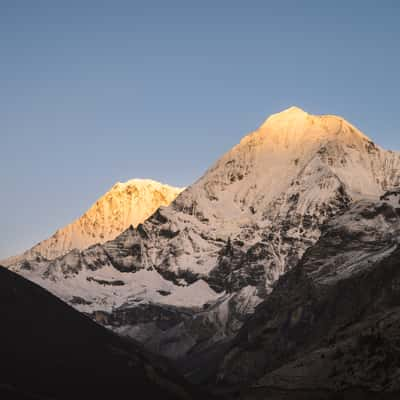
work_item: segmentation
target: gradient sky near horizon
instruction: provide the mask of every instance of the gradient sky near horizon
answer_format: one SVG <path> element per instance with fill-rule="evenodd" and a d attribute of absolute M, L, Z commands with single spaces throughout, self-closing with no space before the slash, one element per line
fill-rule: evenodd
<path fill-rule="evenodd" d="M 387 0 L 308 1 L 278 0 L 129 1 L 111 0 L 28 1 L 2 0 L 0 6 L 0 178 L 1 187 L 0 214 L 0 259 L 25 250 L 79 216 L 117 181 L 147 177 L 178 186 L 188 185 L 200 176 L 215 160 L 273 113 L 294 105 L 316 114 L 341 114 L 383 147 L 400 150 L 400 2 Z"/>

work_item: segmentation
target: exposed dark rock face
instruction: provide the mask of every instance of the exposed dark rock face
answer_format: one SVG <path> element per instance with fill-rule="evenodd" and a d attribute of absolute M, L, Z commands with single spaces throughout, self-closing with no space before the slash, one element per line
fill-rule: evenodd
<path fill-rule="evenodd" d="M 387 398 L 400 391 L 400 377 L 398 373 L 400 362 L 399 334 L 400 330 L 400 218 L 389 212 L 390 204 L 357 203 L 347 212 L 333 220 L 326 228 L 317 244 L 309 249 L 298 266 L 281 277 L 269 297 L 258 306 L 254 315 L 250 317 L 232 343 L 218 369 L 217 384 L 223 387 L 248 387 L 239 398 L 248 399 L 258 399 L 270 392 L 282 390 L 303 391 L 321 390 L 327 398 L 335 398 L 335 392 L 350 393 L 358 388 L 365 397 L 377 396 L 375 392 L 385 392 Z"/>
<path fill-rule="evenodd" d="M 78 296 L 74 296 L 71 300 L 71 304 L 76 305 L 89 305 L 92 303 Z"/>
<path fill-rule="evenodd" d="M 133 307 L 128 305 L 122 306 L 110 313 L 102 311 L 98 311 L 93 314 L 93 318 L 98 322 L 116 328 L 123 326 L 132 326 L 151 323 L 155 324 L 160 330 L 164 331 L 177 325 L 185 319 L 193 315 L 193 311 L 182 308 L 150 304 L 140 304 Z"/>
<path fill-rule="evenodd" d="M 125 282 L 121 280 L 114 280 L 110 281 L 98 279 L 96 279 L 92 277 L 86 277 L 87 281 L 91 282 L 95 282 L 101 285 L 110 286 L 121 286 L 125 285 Z"/>

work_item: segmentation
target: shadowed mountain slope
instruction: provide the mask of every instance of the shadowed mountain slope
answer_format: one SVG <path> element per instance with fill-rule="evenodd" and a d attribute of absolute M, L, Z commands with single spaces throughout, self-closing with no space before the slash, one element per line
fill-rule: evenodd
<path fill-rule="evenodd" d="M 258 306 L 255 312 L 244 325 L 219 364 L 216 381 L 218 387 L 225 387 L 229 392 L 236 386 L 242 393 L 240 399 L 276 398 L 271 394 L 287 391 L 294 398 L 396 399 L 400 394 L 400 211 L 400 192 L 392 192 L 385 195 L 376 203 L 364 201 L 357 202 L 347 211 L 333 219 L 324 229 L 320 240 L 306 252 L 299 265 L 280 278 L 270 296 Z"/>
<path fill-rule="evenodd" d="M 154 398 L 167 399 L 186 399 L 205 398 L 194 394 L 193 389 L 186 385 L 171 369 L 164 361 L 146 352 L 137 344 L 129 340 L 122 339 L 73 309 L 40 287 L 1 267 L 0 272 L 0 392 L 9 398 L 13 398 L 74 399 L 92 398 L 97 399 L 119 399 L 128 397 L 132 399 Z"/>

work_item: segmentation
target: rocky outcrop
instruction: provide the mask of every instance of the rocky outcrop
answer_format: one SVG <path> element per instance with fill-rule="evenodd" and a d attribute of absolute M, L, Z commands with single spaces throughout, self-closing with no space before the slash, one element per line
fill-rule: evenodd
<path fill-rule="evenodd" d="M 233 341 L 219 366 L 216 381 L 221 386 L 248 387 L 240 398 L 258 399 L 274 390 L 289 390 L 293 393 L 311 392 L 317 388 L 324 392 L 327 398 L 335 392 L 350 393 L 358 388 L 367 397 L 375 392 L 400 393 L 400 377 L 398 371 L 400 352 L 398 340 L 400 329 L 400 217 L 390 200 L 393 195 L 386 194 L 381 201 L 374 203 L 363 201 L 356 203 L 346 212 L 332 220 L 327 226 L 318 242 L 307 251 L 298 266 L 286 274 L 278 281 L 269 297 L 260 304 Z"/>

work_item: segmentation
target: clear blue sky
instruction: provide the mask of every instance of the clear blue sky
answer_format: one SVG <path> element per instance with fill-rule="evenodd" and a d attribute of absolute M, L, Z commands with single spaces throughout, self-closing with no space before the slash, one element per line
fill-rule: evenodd
<path fill-rule="evenodd" d="M 272 113 L 296 104 L 311 113 L 334 113 L 344 116 L 384 147 L 400 150 L 400 0 L 325 1 L 253 0 L 152 1 L 0 0 L 0 177 L 1 189 L 0 212 L 0 259 L 29 247 L 80 215 L 102 194 L 116 182 L 136 177 L 148 177 L 175 185 L 187 185 L 200 176 L 216 159 Z"/>

